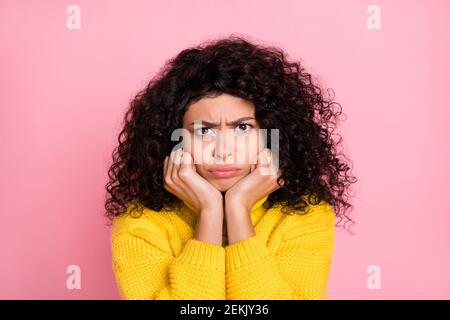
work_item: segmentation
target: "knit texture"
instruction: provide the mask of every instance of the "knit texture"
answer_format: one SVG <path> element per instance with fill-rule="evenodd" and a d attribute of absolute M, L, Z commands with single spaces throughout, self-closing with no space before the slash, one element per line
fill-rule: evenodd
<path fill-rule="evenodd" d="M 251 208 L 251 218 L 256 235 L 225 246 L 201 241 L 193 238 L 198 215 L 186 202 L 180 210 L 156 212 L 143 206 L 143 213 L 139 218 L 129 214 L 131 205 L 128 205 L 125 214 L 114 218 L 111 235 L 112 255 L 112 265 L 120 295 L 124 299 L 202 300 L 270 299 L 274 300 L 327 299 L 327 286 L 333 254 L 335 217 L 333 207 L 325 202 L 315 205 L 310 205 L 306 214 L 295 214 L 289 215 L 282 213 L 279 207 L 267 210 L 261 205 L 268 199 L 268 194 Z M 222 238 L 227 245 L 226 233 Z"/>

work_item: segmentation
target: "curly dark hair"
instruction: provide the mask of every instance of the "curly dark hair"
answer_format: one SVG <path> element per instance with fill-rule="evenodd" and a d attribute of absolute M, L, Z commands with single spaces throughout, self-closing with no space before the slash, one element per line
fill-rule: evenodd
<path fill-rule="evenodd" d="M 307 194 L 310 204 L 317 204 L 323 200 L 332 205 L 339 224 L 342 220 L 354 222 L 346 213 L 353 205 L 349 203 L 349 186 L 358 180 L 350 174 L 349 159 L 338 149 L 343 137 L 334 133 L 342 111 L 340 104 L 334 101 L 334 91 L 329 89 L 333 96 L 326 96 L 320 87 L 299 61 L 289 61 L 281 48 L 253 43 L 243 37 L 233 34 L 224 38 L 206 41 L 199 45 L 184 50 L 166 63 L 144 88 L 134 96 L 124 117 L 124 126 L 118 137 L 118 145 L 112 154 L 113 162 L 108 172 L 107 197 L 105 202 L 106 216 L 112 221 L 114 217 L 124 213 L 128 202 L 137 200 L 146 207 L 156 211 L 177 209 L 182 201 L 163 187 L 163 169 L 164 159 L 178 142 L 170 139 L 173 130 L 182 127 L 183 116 L 190 104 L 206 96 L 215 96 L 224 92 L 250 101 L 255 105 L 255 117 L 261 128 L 267 129 L 267 140 L 270 145 L 270 129 L 279 129 L 279 165 L 285 185 L 270 194 L 264 205 L 266 209 L 281 205 L 282 212 L 288 214 L 294 213 L 306 214 L 308 203 L 301 197 Z M 333 139 L 334 134 L 339 140 Z"/>

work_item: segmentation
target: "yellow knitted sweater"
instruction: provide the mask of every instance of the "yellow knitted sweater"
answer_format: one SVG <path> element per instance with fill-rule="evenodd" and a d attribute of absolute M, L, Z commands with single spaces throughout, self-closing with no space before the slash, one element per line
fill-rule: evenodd
<path fill-rule="evenodd" d="M 197 214 L 185 201 L 181 210 L 159 212 L 143 207 L 143 214 L 138 218 L 129 214 L 131 205 L 127 205 L 127 213 L 114 219 L 111 232 L 112 258 L 112 265 L 120 295 L 124 299 L 163 299 L 167 300 L 206 299 L 248 300 L 275 299 L 327 299 L 327 287 L 334 246 L 334 211 L 332 206 L 325 202 L 310 206 L 307 213 L 288 215 L 281 212 L 279 207 L 267 210 L 261 205 L 268 199 L 268 195 L 256 202 L 251 211 L 251 219 L 254 226 L 256 235 L 225 246 L 201 241 L 194 238 Z M 224 243 L 228 243 L 224 234 Z"/>

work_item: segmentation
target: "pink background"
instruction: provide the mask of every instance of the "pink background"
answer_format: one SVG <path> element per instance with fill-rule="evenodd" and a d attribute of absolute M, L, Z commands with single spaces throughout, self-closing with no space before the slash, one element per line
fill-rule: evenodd
<path fill-rule="evenodd" d="M 290 57 L 303 60 L 307 69 L 333 89 L 347 116 L 340 129 L 359 181 L 354 191 L 354 236 L 337 229 L 335 254 L 329 288 L 329 299 L 435 299 L 450 298 L 450 216 L 449 187 L 450 175 L 448 79 L 450 50 L 448 38 L 450 1 L 206 1 L 11 1 L 0 1 L 0 136 L 1 158 L 0 173 L 1 221 L 0 244 L 0 299 L 119 299 L 110 262 L 109 232 L 102 214 L 107 170 L 120 126 L 123 112 L 134 93 L 143 86 L 166 60 L 185 48 L 210 38 L 237 33 L 284 48 Z M 66 267 L 73 264 L 81 267 L 81 290 L 66 289 Z M 381 30 L 369 30 L 365 24 L 369 16 L 365 9 L 373 3 L 381 8 Z M 81 30 L 68 30 L 66 9 L 72 3 L 81 8 Z M 366 285 L 369 265 L 378 265 L 381 270 L 381 289 L 370 290 Z"/>

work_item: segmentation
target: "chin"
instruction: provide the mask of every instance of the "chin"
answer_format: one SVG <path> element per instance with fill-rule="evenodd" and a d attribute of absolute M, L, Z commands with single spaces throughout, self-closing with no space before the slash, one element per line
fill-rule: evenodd
<path fill-rule="evenodd" d="M 208 180 L 211 185 L 212 185 L 218 190 L 222 192 L 226 192 L 228 190 L 236 183 L 244 177 L 233 177 L 235 178 L 225 179 L 214 179 Z"/>
<path fill-rule="evenodd" d="M 223 193 L 227 191 L 235 184 L 239 181 L 247 176 L 249 174 L 243 174 L 236 176 L 225 178 L 220 178 L 212 176 L 210 173 L 202 168 L 197 167 L 197 172 L 204 178 L 215 188 L 219 191 Z"/>

